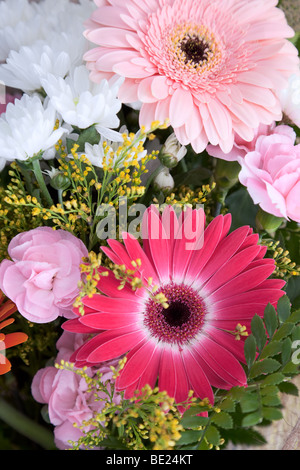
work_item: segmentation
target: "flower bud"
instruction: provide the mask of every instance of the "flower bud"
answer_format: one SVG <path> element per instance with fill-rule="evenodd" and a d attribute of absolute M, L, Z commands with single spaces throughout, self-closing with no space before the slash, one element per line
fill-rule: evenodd
<path fill-rule="evenodd" d="M 217 159 L 216 165 L 214 173 L 215 179 L 217 184 L 220 189 L 229 191 L 228 190 L 231 188 L 238 182 L 238 176 L 241 169 L 239 163 L 235 161 L 231 162 L 226 161 L 221 159 Z"/>
<path fill-rule="evenodd" d="M 176 166 L 181 159 L 186 155 L 187 151 L 186 147 L 181 145 L 178 141 L 174 133 L 167 138 L 167 139 L 161 150 L 160 160 L 164 166 L 168 168 L 172 168 Z"/>
<path fill-rule="evenodd" d="M 153 184 L 153 186 L 155 191 L 161 191 L 165 194 L 168 194 L 174 187 L 174 180 L 172 176 L 169 171 L 169 169 L 165 167 L 158 174 L 155 178 Z"/>
<path fill-rule="evenodd" d="M 50 184 L 54 189 L 63 191 L 67 189 L 70 185 L 71 183 L 69 178 L 59 171 L 58 170 L 54 170 L 49 172 L 48 173 L 51 179 L 50 180 Z"/>
<path fill-rule="evenodd" d="M 258 230 L 262 230 L 272 234 L 273 233 L 280 227 L 285 220 L 284 218 L 281 218 L 268 213 L 259 208 L 256 218 L 256 225 Z"/>

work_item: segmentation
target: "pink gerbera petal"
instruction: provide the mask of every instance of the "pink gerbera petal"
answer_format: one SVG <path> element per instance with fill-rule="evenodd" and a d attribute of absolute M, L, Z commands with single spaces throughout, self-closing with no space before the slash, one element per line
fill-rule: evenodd
<path fill-rule="evenodd" d="M 276 2 L 256 1 L 254 6 L 245 5 L 245 0 L 226 1 L 220 0 L 167 0 L 140 2 L 129 0 L 120 4 L 109 2 L 101 3 L 88 24 L 85 36 L 99 47 L 86 53 L 85 58 L 93 80 L 99 81 L 111 74 L 117 73 L 125 78 L 119 97 L 125 103 L 141 100 L 140 124 L 150 127 L 152 122 L 158 119 L 163 122 L 168 119 L 182 145 L 190 143 L 196 152 L 202 152 L 209 142 L 213 145 L 219 145 L 223 152 L 230 153 L 236 135 L 250 142 L 254 136 L 254 130 L 261 124 L 269 125 L 282 117 L 277 91 L 286 87 L 289 76 L 298 72 L 299 62 L 297 49 L 286 39 L 294 36 L 294 31 L 289 27 L 283 14 L 276 6 Z"/>

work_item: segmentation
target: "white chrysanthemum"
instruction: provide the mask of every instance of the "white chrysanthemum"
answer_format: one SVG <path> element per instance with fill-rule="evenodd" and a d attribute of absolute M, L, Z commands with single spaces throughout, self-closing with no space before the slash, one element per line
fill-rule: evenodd
<path fill-rule="evenodd" d="M 8 25 L 15 26 L 18 22 L 27 20 L 31 18 L 34 13 L 35 9 L 34 4 L 30 4 L 27 0 L 9 0 L 3 1 L 4 0 L 0 1 L 0 27 L 1 29 Z"/>
<path fill-rule="evenodd" d="M 11 51 L 5 64 L 0 65 L 0 79 L 8 86 L 20 89 L 27 93 L 31 93 L 42 88 L 42 79 L 46 77 L 49 73 L 54 74 L 57 76 L 64 77 L 76 66 L 82 63 L 82 56 L 86 49 L 87 42 L 82 35 L 61 33 L 53 33 L 52 37 L 47 40 L 40 40 L 29 46 L 23 46 L 18 52 Z"/>
<path fill-rule="evenodd" d="M 282 109 L 285 115 L 295 124 L 300 128 L 300 71 L 298 74 L 294 74 L 290 77 L 287 89 L 282 90 L 280 94 L 280 98 Z"/>
<path fill-rule="evenodd" d="M 53 8 L 53 0 L 43 0 L 37 3 L 34 2 L 29 4 L 27 0 L 0 0 L 0 62 L 5 62 L 11 50 L 12 51 L 19 51 L 22 46 L 30 46 L 39 40 L 45 40 L 48 44 L 54 34 L 59 33 L 65 33 L 72 38 L 76 36 L 79 41 L 84 30 L 84 22 L 96 7 L 93 0 L 82 0 L 77 5 L 68 0 L 60 0 L 55 3 L 55 8 Z M 86 47 L 84 52 L 90 48 L 90 42 L 85 40 Z M 74 44 L 74 51 L 79 46 Z M 83 52 L 79 49 L 78 54 Z"/>
<path fill-rule="evenodd" d="M 19 50 L 21 46 L 29 45 L 33 44 L 36 40 L 46 37 L 48 32 L 46 23 L 44 18 L 38 15 L 36 9 L 36 3 L 29 3 L 28 0 L 7 0 L 5 1 L 0 1 L 0 62 L 4 62 L 11 50 Z"/>
<path fill-rule="evenodd" d="M 105 80 L 98 84 L 91 82 L 89 78 L 89 73 L 85 66 L 84 65 L 74 68 L 73 73 L 64 79 L 50 74 L 42 82 L 43 86 L 53 105 L 66 123 L 84 130 L 94 124 L 98 132 L 106 138 L 112 140 L 119 140 L 121 134 L 111 130 L 119 126 L 119 119 L 117 115 L 121 108 L 121 102 L 116 98 L 122 79 L 114 79 L 109 82 Z"/>
<path fill-rule="evenodd" d="M 56 111 L 49 102 L 48 105 L 43 104 L 37 96 L 33 96 L 23 95 L 20 100 L 16 100 L 14 104 L 9 103 L 6 110 L 6 113 L 1 116 L 0 121 L 0 157 L 6 161 L 22 160 L 26 160 L 43 151 L 50 151 L 67 130 L 60 127 L 54 130 L 56 122 Z M 50 152 L 43 158 L 49 158 L 54 155 Z"/>

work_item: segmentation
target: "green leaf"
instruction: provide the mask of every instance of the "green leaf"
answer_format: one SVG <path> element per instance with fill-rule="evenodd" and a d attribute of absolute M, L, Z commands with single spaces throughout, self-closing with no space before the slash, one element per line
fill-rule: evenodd
<path fill-rule="evenodd" d="M 255 314 L 251 322 L 251 330 L 252 334 L 255 338 L 257 347 L 259 351 L 260 352 L 261 352 L 267 340 L 267 336 L 265 331 L 265 327 L 262 318 L 256 314 Z"/>
<path fill-rule="evenodd" d="M 271 385 L 275 385 L 279 384 L 285 380 L 285 376 L 284 374 L 280 372 L 276 372 L 276 373 L 270 375 L 263 379 L 262 383 L 262 386 Z"/>
<path fill-rule="evenodd" d="M 271 396 L 264 396 L 261 401 L 263 406 L 277 406 L 281 404 L 281 400 L 280 400 L 279 396 L 273 395 L 269 395 Z"/>
<path fill-rule="evenodd" d="M 251 334 L 246 339 L 244 345 L 244 352 L 246 361 L 249 369 L 250 369 L 255 361 L 256 355 L 257 354 L 256 343 L 255 337 Z"/>
<path fill-rule="evenodd" d="M 262 359 L 279 354 L 281 352 L 282 348 L 282 344 L 280 341 L 276 341 L 272 340 L 271 342 L 266 345 L 262 352 L 260 356 L 260 359 Z"/>
<path fill-rule="evenodd" d="M 227 397 L 218 405 L 221 410 L 230 412 L 234 412 L 235 410 L 236 405 L 234 401 L 231 397 Z"/>
<path fill-rule="evenodd" d="M 249 414 L 244 417 L 242 421 L 242 426 L 245 427 L 251 427 L 256 425 L 262 422 L 263 418 L 260 411 L 255 411 L 257 412 L 251 413 Z"/>
<path fill-rule="evenodd" d="M 288 336 L 282 343 L 282 350 L 281 357 L 281 361 L 283 365 L 287 364 L 291 358 L 292 348 L 292 342 L 290 338 Z"/>
<path fill-rule="evenodd" d="M 291 334 L 292 331 L 294 327 L 294 324 L 289 322 L 285 322 L 287 323 L 283 323 L 281 327 L 277 330 L 272 339 L 278 341 L 281 340 L 290 334 Z"/>
<path fill-rule="evenodd" d="M 241 387 L 237 386 L 230 389 L 232 390 L 229 391 L 227 396 L 233 399 L 233 400 L 237 400 L 237 401 L 241 400 L 241 399 L 246 392 L 246 388 L 245 387 Z"/>
<path fill-rule="evenodd" d="M 183 417 L 192 416 L 194 416 L 209 410 L 210 409 L 212 409 L 208 406 L 194 405 L 196 406 L 190 406 L 190 408 L 185 411 Z"/>
<path fill-rule="evenodd" d="M 264 314 L 264 322 L 268 333 L 270 338 L 272 338 L 274 333 L 276 330 L 278 326 L 278 321 L 276 311 L 274 307 L 269 303 L 265 309 Z"/>
<path fill-rule="evenodd" d="M 198 167 L 183 173 L 182 171 L 178 174 L 174 176 L 174 180 L 176 187 L 184 185 L 193 185 L 198 186 L 203 182 L 211 177 L 211 171 L 208 169 L 201 166 L 198 166 Z"/>
<path fill-rule="evenodd" d="M 281 322 L 285 322 L 288 318 L 290 316 L 291 312 L 290 300 L 287 295 L 285 295 L 279 299 L 277 305 L 277 310 L 278 316 Z"/>
<path fill-rule="evenodd" d="M 270 358 L 267 358 L 255 363 L 251 369 L 249 376 L 252 378 L 258 377 L 260 375 L 270 374 L 275 371 L 279 369 L 280 365 L 280 363 L 274 359 Z"/>
<path fill-rule="evenodd" d="M 84 152 L 85 147 L 85 143 L 89 143 L 92 145 L 98 144 L 100 140 L 100 136 L 98 132 L 94 126 L 91 126 L 81 132 L 76 142 L 72 142 L 75 143 L 80 146 L 79 147 L 77 151 L 78 152 Z"/>
<path fill-rule="evenodd" d="M 299 364 L 296 364 L 290 361 L 282 368 L 282 372 L 287 375 L 292 374 L 299 374 Z"/>
<path fill-rule="evenodd" d="M 262 386 L 260 392 L 262 396 L 271 395 L 277 395 L 279 392 L 279 387 L 278 387 L 275 385 L 268 385 L 266 386 Z"/>
<path fill-rule="evenodd" d="M 264 418 L 271 421 L 283 419 L 282 412 L 279 410 L 281 409 L 270 407 L 264 407 L 262 408 L 262 412 L 263 418 Z"/>
<path fill-rule="evenodd" d="M 208 417 L 196 416 L 183 416 L 180 423 L 184 428 L 194 429 L 198 429 L 200 425 L 201 426 L 205 426 L 208 423 L 209 419 Z"/>
<path fill-rule="evenodd" d="M 233 426 L 233 420 L 229 413 L 225 412 L 219 412 L 221 413 L 216 413 L 212 418 L 212 422 L 218 426 L 225 429 L 231 429 Z"/>
<path fill-rule="evenodd" d="M 281 393 L 284 393 L 295 396 L 299 396 L 299 392 L 298 387 L 294 384 L 290 382 L 283 382 L 279 385 L 279 389 Z"/>
<path fill-rule="evenodd" d="M 289 279 L 289 280 L 287 284 L 286 292 L 291 302 L 292 302 L 293 308 L 300 308 L 300 276 L 294 276 Z"/>
<path fill-rule="evenodd" d="M 260 404 L 259 399 L 257 394 L 249 392 L 245 394 L 242 398 L 240 402 L 241 409 L 243 413 L 248 413 L 254 411 L 255 411 L 259 408 Z"/>
<path fill-rule="evenodd" d="M 292 323 L 296 324 L 300 322 L 300 309 L 299 309 L 295 311 L 294 311 L 289 318 L 289 322 Z"/>
<path fill-rule="evenodd" d="M 211 425 L 206 429 L 205 436 L 208 442 L 215 446 L 218 446 L 220 443 L 221 436 L 218 430 L 214 425 Z"/>
<path fill-rule="evenodd" d="M 248 192 L 245 188 L 241 188 L 233 192 L 227 197 L 225 202 L 232 216 L 232 220 L 231 229 L 232 230 L 244 225 L 249 225 L 255 227 L 256 225 L 255 221 L 257 212 L 257 206 L 253 202 Z"/>
<path fill-rule="evenodd" d="M 176 442 L 178 446 L 191 444 L 197 442 L 201 437 L 203 433 L 203 431 L 197 431 L 190 430 L 182 432 L 180 439 Z"/>

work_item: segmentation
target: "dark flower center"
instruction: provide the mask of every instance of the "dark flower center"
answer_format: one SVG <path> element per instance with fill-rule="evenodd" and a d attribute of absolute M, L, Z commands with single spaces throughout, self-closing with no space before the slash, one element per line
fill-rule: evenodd
<path fill-rule="evenodd" d="M 180 46 L 182 51 L 185 55 L 185 63 L 192 62 L 195 64 L 198 64 L 208 60 L 210 49 L 209 44 L 204 40 L 195 35 L 191 36 L 187 34 L 181 42 Z"/>
<path fill-rule="evenodd" d="M 172 327 L 180 327 L 186 323 L 189 319 L 190 315 L 190 311 L 189 306 L 179 301 L 177 301 L 171 302 L 170 306 L 162 312 L 165 318 L 165 321 Z"/>
<path fill-rule="evenodd" d="M 160 303 L 150 298 L 146 305 L 144 320 L 144 325 L 150 332 L 152 336 L 162 341 L 173 344 L 181 345 L 194 338 L 201 329 L 203 325 L 206 312 L 206 308 L 203 300 L 198 293 L 188 286 L 181 284 L 170 283 L 162 288 L 158 291 L 164 294 L 168 302 L 168 307 L 164 308 Z"/>

